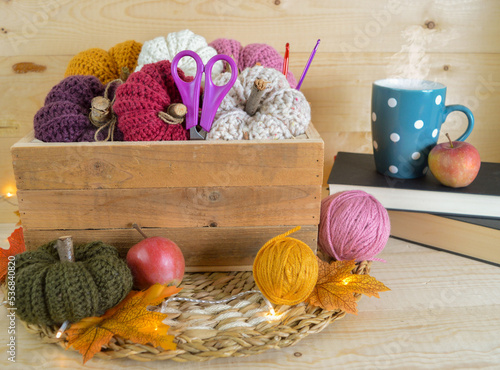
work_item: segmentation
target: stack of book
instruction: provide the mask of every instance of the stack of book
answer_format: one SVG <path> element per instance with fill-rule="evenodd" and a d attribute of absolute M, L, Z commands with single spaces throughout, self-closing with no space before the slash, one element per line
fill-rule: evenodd
<path fill-rule="evenodd" d="M 416 179 L 396 179 L 376 173 L 373 155 L 369 154 L 338 152 L 328 180 L 330 194 L 348 190 L 363 190 L 377 198 L 388 211 L 391 221 L 391 236 L 437 249 L 443 250 L 490 263 L 500 265 L 500 163 L 482 162 L 478 175 L 472 184 L 464 188 L 452 188 L 441 185 L 428 170 L 427 176 Z"/>

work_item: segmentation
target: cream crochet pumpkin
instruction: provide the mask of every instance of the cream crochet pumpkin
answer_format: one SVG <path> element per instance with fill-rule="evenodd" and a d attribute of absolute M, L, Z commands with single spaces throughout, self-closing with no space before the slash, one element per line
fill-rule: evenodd
<path fill-rule="evenodd" d="M 181 31 L 168 34 L 166 38 L 161 36 L 149 41 L 145 42 L 139 55 L 138 64 L 135 71 L 139 71 L 146 64 L 155 63 L 162 60 L 172 60 L 176 54 L 184 50 L 191 50 L 196 52 L 201 58 L 205 65 L 210 58 L 216 55 L 217 51 L 208 45 L 204 37 L 198 35 L 187 29 Z M 192 58 L 186 57 L 180 60 L 178 67 L 184 72 L 186 76 L 194 76 L 196 73 L 196 63 Z M 217 62 L 212 69 L 212 76 L 214 77 L 220 74 L 223 70 L 223 66 L 222 62 Z"/>
<path fill-rule="evenodd" d="M 261 66 L 255 66 L 246 69 L 241 73 L 233 86 L 222 102 L 217 112 L 211 130 L 207 135 L 207 140 L 241 140 L 246 136 L 244 132 L 248 132 L 248 139 L 288 139 L 305 133 L 311 119 L 311 111 L 310 106 L 304 95 L 298 90 L 291 88 L 285 76 L 280 72 L 274 69 Z M 252 86 L 257 78 L 262 79 L 269 82 L 263 95 L 256 113 L 252 117 L 245 112 L 245 106 L 251 92 Z M 230 73 L 223 73 L 213 81 L 216 85 L 225 85 L 230 77 Z"/>

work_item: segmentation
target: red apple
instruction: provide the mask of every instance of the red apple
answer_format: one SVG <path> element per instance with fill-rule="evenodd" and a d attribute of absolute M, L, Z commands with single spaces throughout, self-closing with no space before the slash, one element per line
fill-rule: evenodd
<path fill-rule="evenodd" d="M 479 154 L 476 148 L 472 145 L 466 142 L 454 141 L 452 142 L 447 133 L 449 142 L 436 145 L 430 152 L 428 158 L 429 169 L 439 182 L 444 185 L 455 188 L 464 187 L 472 183 L 476 177 L 479 171 L 481 162 Z"/>
<path fill-rule="evenodd" d="M 146 289 L 156 283 L 166 285 L 170 284 L 179 285 L 183 278 L 185 267 L 185 262 L 184 257 L 179 247 L 172 241 L 166 238 L 160 237 L 151 237 L 143 240 L 132 247 L 127 253 L 126 260 L 134 278 L 134 285 L 140 289 Z"/>

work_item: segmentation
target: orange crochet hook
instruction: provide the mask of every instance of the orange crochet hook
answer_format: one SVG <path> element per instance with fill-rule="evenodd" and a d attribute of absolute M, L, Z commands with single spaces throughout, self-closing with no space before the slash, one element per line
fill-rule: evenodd
<path fill-rule="evenodd" d="M 286 49 L 284 58 L 283 67 L 283 73 L 286 77 L 288 72 L 289 56 L 289 43 L 286 44 Z"/>

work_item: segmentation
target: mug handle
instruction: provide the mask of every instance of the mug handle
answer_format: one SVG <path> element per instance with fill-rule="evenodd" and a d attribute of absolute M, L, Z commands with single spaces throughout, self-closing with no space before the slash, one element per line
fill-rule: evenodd
<path fill-rule="evenodd" d="M 443 122 L 444 122 L 449 114 L 454 111 L 459 111 L 464 113 L 467 117 L 468 121 L 468 125 L 465 132 L 455 141 L 464 141 L 469 136 L 473 129 L 474 125 L 474 117 L 471 111 L 466 107 L 462 105 L 448 105 L 450 106 L 445 106 L 444 117 Z"/>

